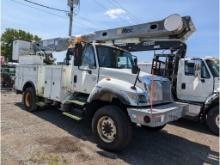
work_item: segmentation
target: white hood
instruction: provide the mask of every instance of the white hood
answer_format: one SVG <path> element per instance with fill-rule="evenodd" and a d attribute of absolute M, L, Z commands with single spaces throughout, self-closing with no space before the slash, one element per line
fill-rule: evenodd
<path fill-rule="evenodd" d="M 111 77 L 116 84 L 117 82 L 117 87 L 112 86 L 108 83 L 107 86 L 112 88 L 116 88 L 119 86 L 121 86 L 119 90 L 134 92 L 140 93 L 146 97 L 146 101 L 150 99 L 150 95 L 151 85 L 154 85 L 153 92 L 153 104 L 158 104 L 166 102 L 171 102 L 172 98 L 170 82 L 167 78 L 159 77 L 161 76 L 152 75 L 148 73 L 144 72 L 140 72 L 139 76 L 139 80 L 136 85 L 137 89 L 135 91 L 131 88 L 134 84 L 137 76 L 137 74 L 133 74 L 131 73 L 131 69 L 120 69 L 104 68 L 100 68 L 99 82 L 100 81 L 107 77 Z M 152 80 L 154 80 L 155 84 L 151 84 Z"/>
<path fill-rule="evenodd" d="M 137 74 L 133 74 L 131 73 L 131 69 L 120 69 L 104 68 L 100 68 L 100 81 L 103 78 L 107 77 L 111 77 L 117 79 L 118 79 L 129 82 L 132 84 L 134 83 L 136 78 Z M 148 81 L 154 79 L 152 80 L 164 81 L 168 81 L 168 79 L 166 78 L 164 78 L 160 76 L 152 75 L 148 73 L 140 71 L 139 78 L 141 81 L 145 80 L 143 81 Z M 138 86 L 140 85 L 138 84 L 137 84 Z"/>

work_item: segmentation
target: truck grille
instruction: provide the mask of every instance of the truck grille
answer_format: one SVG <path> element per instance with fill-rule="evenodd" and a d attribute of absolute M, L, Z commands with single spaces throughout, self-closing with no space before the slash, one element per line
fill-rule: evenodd
<path fill-rule="evenodd" d="M 154 80 L 153 85 L 150 85 L 149 83 L 148 87 L 145 83 L 145 88 L 148 101 L 148 105 L 150 105 L 150 100 L 151 98 L 149 97 L 153 97 L 153 105 L 157 104 L 168 103 L 172 101 L 171 88 L 170 82 L 168 81 L 162 81 Z M 153 96 L 151 96 L 151 87 L 153 87 Z"/>

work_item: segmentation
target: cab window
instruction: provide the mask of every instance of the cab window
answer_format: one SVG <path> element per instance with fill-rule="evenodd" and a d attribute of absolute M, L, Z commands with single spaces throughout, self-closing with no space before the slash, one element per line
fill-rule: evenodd
<path fill-rule="evenodd" d="M 133 62 L 132 55 L 129 53 L 125 51 L 111 47 L 105 46 L 99 46 L 101 45 L 97 46 L 97 50 L 99 62 L 99 66 L 101 67 L 112 68 L 125 69 L 132 68 Z"/>
<path fill-rule="evenodd" d="M 83 51 L 81 63 L 81 66 L 86 66 L 90 68 L 95 68 L 96 66 L 95 57 L 94 50 L 92 46 L 93 45 L 89 45 L 85 47 Z"/>
<path fill-rule="evenodd" d="M 196 63 L 192 62 L 185 61 L 185 75 L 192 76 L 196 75 L 195 74 L 195 64 Z M 201 64 L 201 78 L 210 78 L 209 72 L 208 71 L 203 61 Z"/>
<path fill-rule="evenodd" d="M 195 68 L 194 70 L 195 64 L 191 62 L 191 63 L 187 61 L 185 61 L 185 75 L 192 76 L 196 75 L 195 74 Z"/>
<path fill-rule="evenodd" d="M 201 78 L 210 78 L 209 72 L 208 71 L 206 67 L 204 62 L 202 62 L 201 69 Z"/>

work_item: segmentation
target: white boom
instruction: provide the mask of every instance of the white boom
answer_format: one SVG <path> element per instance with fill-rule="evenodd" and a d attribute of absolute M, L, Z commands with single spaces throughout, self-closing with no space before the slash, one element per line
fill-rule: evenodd
<path fill-rule="evenodd" d="M 182 17 L 176 14 L 169 16 L 162 20 L 146 23 L 130 26 L 120 27 L 112 29 L 97 31 L 93 33 L 80 36 L 83 40 L 87 42 L 100 41 L 110 42 L 114 44 L 117 43 L 131 43 L 143 41 L 151 39 L 156 39 L 154 40 L 163 39 L 178 39 L 183 41 L 187 39 L 195 30 L 191 17 L 188 16 Z M 36 44 L 42 49 L 54 51 L 62 51 L 67 49 L 69 41 L 74 39 L 75 37 L 70 38 L 59 38 L 43 40 Z"/>
<path fill-rule="evenodd" d="M 142 41 L 148 40 L 171 39 L 176 39 L 184 41 L 196 30 L 190 16 L 182 17 L 176 14 L 169 16 L 162 20 L 146 23 L 130 26 L 120 27 L 112 29 L 103 30 L 94 32 L 94 33 L 83 35 L 80 37 L 86 42 L 92 42 L 96 41 L 109 42 L 113 44 L 122 43 L 138 43 Z M 37 47 L 41 49 L 55 51 L 62 51 L 68 49 L 68 42 L 74 39 L 75 37 L 70 38 L 58 38 L 43 40 L 37 43 Z"/>

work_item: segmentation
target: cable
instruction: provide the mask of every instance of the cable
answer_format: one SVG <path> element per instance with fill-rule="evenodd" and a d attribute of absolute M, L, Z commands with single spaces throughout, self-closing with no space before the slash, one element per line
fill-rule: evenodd
<path fill-rule="evenodd" d="M 38 6 L 43 7 L 48 9 L 57 11 L 64 12 L 68 13 L 70 11 L 65 10 L 52 7 L 48 6 L 35 2 L 27 0 L 24 0 L 24 1 Z"/>
<path fill-rule="evenodd" d="M 110 10 L 108 8 L 97 0 L 94 0 L 98 5 L 106 10 Z"/>
<path fill-rule="evenodd" d="M 20 5 L 26 6 L 32 8 L 36 10 L 39 10 L 48 14 L 59 17 L 60 18 L 65 18 L 67 17 L 63 16 L 53 13 L 40 9 L 29 5 L 16 0 L 11 0 L 11 1 Z M 85 24 L 77 22 L 77 25 L 85 26 L 89 27 L 87 26 L 91 26 L 88 28 L 96 30 L 98 29 L 96 25 L 93 24 L 93 22 L 92 22 L 87 19 L 83 17 L 78 16 L 75 18 L 79 17 L 78 18 L 83 20 L 83 19 L 88 22 L 91 22 L 89 23 L 94 25 L 95 26 L 88 25 L 90 24 Z M 96 29 L 95 27 L 96 26 Z"/>
<path fill-rule="evenodd" d="M 79 16 L 77 16 L 74 18 L 80 19 L 84 21 L 88 22 L 94 26 L 98 28 L 95 29 L 101 29 L 108 28 L 103 26 L 101 27 L 97 27 L 96 23 L 95 25 L 94 22 L 84 17 L 77 15 Z"/>
<path fill-rule="evenodd" d="M 11 1 L 21 5 L 26 6 L 32 8 L 36 10 L 39 10 L 48 14 L 62 18 L 66 18 L 66 17 L 53 13 L 47 11 L 37 8 L 34 7 L 27 4 L 25 4 L 19 1 L 13 0 L 11 0 Z"/>
<path fill-rule="evenodd" d="M 97 4 L 102 8 L 103 8 L 108 11 L 109 10 L 111 10 L 97 0 L 94 1 L 96 1 L 96 5 Z M 123 19 L 120 15 L 118 18 L 123 21 L 126 20 L 129 24 L 133 24 L 133 22 L 131 22 L 126 19 Z"/>
<path fill-rule="evenodd" d="M 76 26 L 80 26 L 85 27 L 86 25 L 86 28 L 90 29 L 97 30 L 97 28 L 92 26 L 88 24 L 83 24 L 85 23 L 79 22 L 77 20 L 77 22 Z"/>
<path fill-rule="evenodd" d="M 138 19 L 139 22 L 142 22 L 142 20 L 141 20 L 137 17 L 134 15 L 128 10 L 124 7 L 116 0 L 107 0 L 114 5 L 114 6 L 122 8 L 124 10 L 129 14 L 131 15 L 127 17 L 129 17 L 129 18 L 134 20 L 136 23 Z M 131 18 L 132 17 L 134 18 Z"/>

